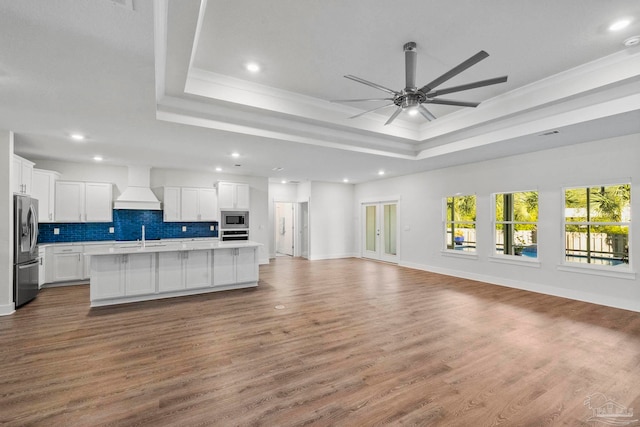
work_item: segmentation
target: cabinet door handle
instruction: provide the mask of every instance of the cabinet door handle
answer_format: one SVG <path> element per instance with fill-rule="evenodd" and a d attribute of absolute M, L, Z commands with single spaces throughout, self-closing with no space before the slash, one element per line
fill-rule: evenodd
<path fill-rule="evenodd" d="M 79 221 L 82 221 L 82 214 L 79 214 Z"/>

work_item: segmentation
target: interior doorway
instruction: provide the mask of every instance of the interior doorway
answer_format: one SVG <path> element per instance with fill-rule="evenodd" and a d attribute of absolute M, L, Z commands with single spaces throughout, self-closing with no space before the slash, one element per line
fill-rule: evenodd
<path fill-rule="evenodd" d="M 288 202 L 275 202 L 275 247 L 276 256 L 294 256 L 295 225 L 294 222 L 295 204 Z"/>
<path fill-rule="evenodd" d="M 363 229 L 362 256 L 367 258 L 396 263 L 398 258 L 397 248 L 398 210 L 398 203 L 394 201 L 387 202 L 365 203 L 362 206 Z"/>

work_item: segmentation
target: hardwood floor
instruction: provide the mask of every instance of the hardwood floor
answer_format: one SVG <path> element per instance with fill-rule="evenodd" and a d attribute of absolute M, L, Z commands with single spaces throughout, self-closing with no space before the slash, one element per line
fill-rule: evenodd
<path fill-rule="evenodd" d="M 0 318 L 0 425 L 85 426 L 176 425 L 265 426 L 314 425 L 364 426 L 385 424 L 431 426 L 588 426 L 594 409 L 584 405 L 588 396 L 598 392 L 637 413 L 631 420 L 640 419 L 640 314 L 358 259 L 313 261 L 279 257 L 268 266 L 261 266 L 259 288 L 90 309 L 88 286 L 43 289 L 38 298 L 11 316 Z M 604 398 L 593 396 L 592 408 Z"/>

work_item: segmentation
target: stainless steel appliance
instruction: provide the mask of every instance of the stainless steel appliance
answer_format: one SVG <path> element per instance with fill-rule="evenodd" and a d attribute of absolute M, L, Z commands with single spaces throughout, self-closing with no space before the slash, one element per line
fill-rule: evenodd
<path fill-rule="evenodd" d="M 221 211 L 221 217 L 220 228 L 221 230 L 228 229 L 249 229 L 249 211 Z"/>
<path fill-rule="evenodd" d="M 221 231 L 220 241 L 236 241 L 249 240 L 249 230 L 247 229 L 240 230 L 241 229 L 226 229 Z"/>
<path fill-rule="evenodd" d="M 14 195 L 14 300 L 16 308 L 28 302 L 36 297 L 39 288 L 38 282 L 39 267 L 37 237 L 38 239 L 38 200 L 25 195 Z"/>

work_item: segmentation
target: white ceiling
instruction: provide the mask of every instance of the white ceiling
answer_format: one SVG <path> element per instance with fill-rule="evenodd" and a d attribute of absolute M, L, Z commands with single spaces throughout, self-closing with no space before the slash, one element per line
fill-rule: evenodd
<path fill-rule="evenodd" d="M 589 0 L 457 1 L 413 0 L 349 2 L 302 0 L 225 0 L 133 1 L 133 10 L 110 0 L 0 0 L 0 127 L 16 132 L 16 152 L 37 162 L 38 158 L 91 163 L 93 155 L 104 156 L 104 163 L 213 171 L 219 165 L 224 173 L 263 176 L 279 179 L 364 182 L 377 179 L 379 169 L 393 176 L 632 133 L 640 133 L 640 47 L 623 47 L 623 39 L 640 34 L 640 3 L 636 0 Z M 393 108 L 351 119 L 347 117 L 384 103 L 337 104 L 333 99 L 383 97 L 385 93 L 342 77 L 348 73 L 396 90 L 404 89 L 404 42 L 415 41 L 418 47 L 417 82 L 420 87 L 479 51 L 486 50 L 491 56 L 443 84 L 442 88 L 508 74 L 509 82 L 445 96 L 452 99 L 482 102 L 477 109 L 430 105 L 429 109 L 438 117 L 434 122 L 402 115 L 391 125 L 383 126 Z M 631 26 L 616 33 L 607 29 L 618 18 L 631 18 Z M 263 66 L 259 74 L 250 74 L 243 66 L 250 60 Z M 83 143 L 69 140 L 73 131 L 88 135 Z M 539 136 L 549 130 L 561 131 L 551 136 Z M 239 160 L 229 156 L 235 151 L 241 154 Z"/>

